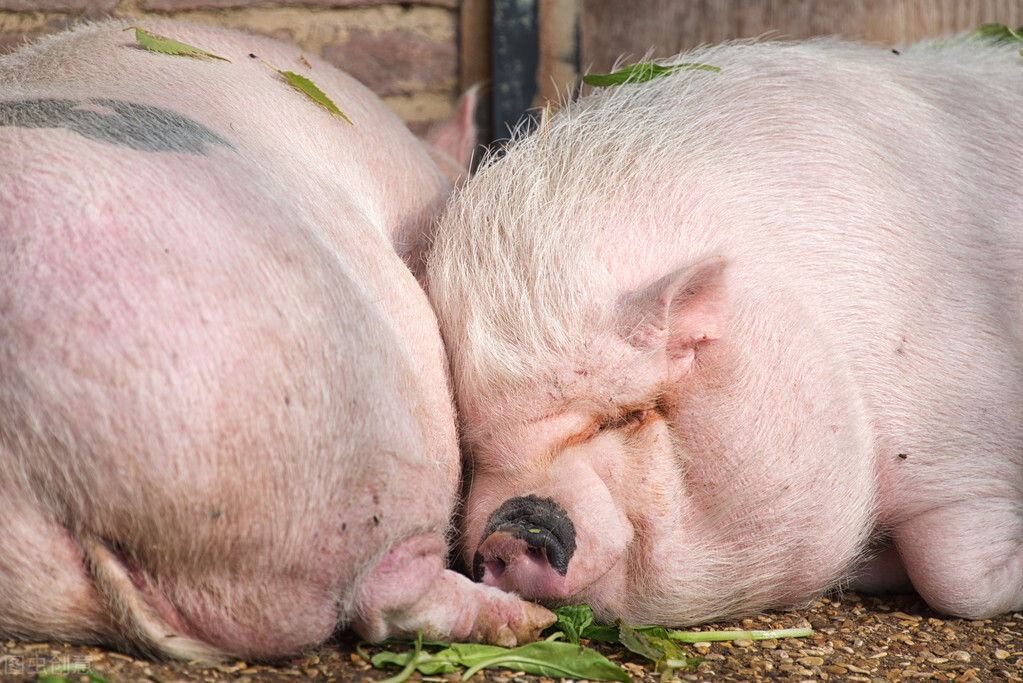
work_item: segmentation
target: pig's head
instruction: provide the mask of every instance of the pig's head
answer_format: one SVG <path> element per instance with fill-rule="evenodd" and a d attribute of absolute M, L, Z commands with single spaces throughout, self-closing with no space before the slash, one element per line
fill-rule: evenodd
<path fill-rule="evenodd" d="M 643 290 L 620 296 L 603 316 L 593 315 L 591 333 L 581 347 L 565 355 L 545 372 L 539 364 L 533 368 L 535 382 L 510 383 L 507 390 L 463 390 L 463 431 L 472 460 L 464 530 L 464 556 L 477 580 L 550 604 L 587 602 L 608 618 L 626 613 L 632 600 L 644 600 L 648 579 L 680 558 L 697 557 L 708 536 L 700 531 L 701 516 L 686 492 L 687 458 L 671 428 L 677 413 L 677 385 L 718 341 L 728 310 L 724 286 L 724 260 L 712 258 L 656 281 Z"/>
<path fill-rule="evenodd" d="M 428 287 L 450 357 L 464 449 L 469 461 L 461 541 L 461 557 L 476 579 L 548 604 L 589 603 L 601 619 L 623 618 L 679 624 L 798 602 L 840 579 L 861 546 L 872 515 L 868 483 L 854 491 L 849 480 L 872 481 L 862 458 L 817 460 L 800 455 L 869 448 L 854 419 L 859 401 L 833 380 L 840 373 L 823 333 L 792 322 L 801 312 L 794 298 L 758 287 L 730 246 L 693 227 L 741 219 L 743 215 L 781 216 L 774 208 L 749 204 L 753 173 L 745 159 L 699 149 L 727 127 L 710 121 L 684 146 L 672 138 L 679 113 L 662 105 L 655 90 L 643 101 L 601 102 L 602 95 L 574 103 L 531 136 L 515 141 L 503 157 L 487 160 L 446 209 L 427 260 Z M 820 491 L 825 488 L 843 500 L 837 507 Z M 788 418 L 794 413 L 806 414 L 805 427 Z M 793 356 L 790 344 L 809 350 Z"/>

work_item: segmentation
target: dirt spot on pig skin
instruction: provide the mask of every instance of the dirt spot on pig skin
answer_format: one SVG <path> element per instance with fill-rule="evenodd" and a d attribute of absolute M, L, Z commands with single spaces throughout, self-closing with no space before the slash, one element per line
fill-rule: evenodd
<path fill-rule="evenodd" d="M 125 101 L 100 99 L 82 100 L 39 99 L 0 102 L 0 125 L 27 128 L 63 128 L 96 141 L 148 152 L 178 152 L 204 156 L 208 154 L 208 146 L 214 144 L 233 149 L 232 145 L 209 129 L 186 117 L 167 109 Z"/>

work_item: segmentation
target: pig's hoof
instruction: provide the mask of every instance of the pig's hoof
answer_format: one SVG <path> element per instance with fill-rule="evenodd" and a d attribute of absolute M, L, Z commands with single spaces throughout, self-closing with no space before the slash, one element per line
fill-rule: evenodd
<path fill-rule="evenodd" d="M 502 624 L 497 630 L 494 639 L 494 644 L 502 647 L 511 648 L 518 645 L 518 640 L 515 634 L 507 624 Z"/>
<path fill-rule="evenodd" d="M 552 612 L 541 606 L 531 602 L 519 601 L 515 598 L 518 603 L 518 614 L 512 617 L 496 615 L 493 620 L 486 620 L 480 623 L 480 627 L 476 637 L 478 641 L 509 648 L 514 647 L 539 639 L 541 631 L 556 622 L 556 617 Z"/>

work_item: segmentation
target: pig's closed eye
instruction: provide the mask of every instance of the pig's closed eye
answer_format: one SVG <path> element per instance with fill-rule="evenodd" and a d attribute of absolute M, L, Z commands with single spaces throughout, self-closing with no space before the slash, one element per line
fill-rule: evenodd
<path fill-rule="evenodd" d="M 636 409 L 638 410 L 625 411 L 594 420 L 589 426 L 566 440 L 563 445 L 568 446 L 586 442 L 602 433 L 613 431 L 623 434 L 628 435 L 636 431 L 643 423 L 656 414 L 656 410 L 646 409 Z"/>
<path fill-rule="evenodd" d="M 645 409 L 638 409 L 631 411 L 623 412 L 610 417 L 600 424 L 599 431 L 614 430 L 629 433 L 637 429 L 649 416 L 652 411 Z"/>

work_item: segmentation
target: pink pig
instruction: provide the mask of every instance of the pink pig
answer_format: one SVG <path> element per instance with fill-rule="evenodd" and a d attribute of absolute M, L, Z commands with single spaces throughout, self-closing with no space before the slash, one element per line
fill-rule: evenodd
<path fill-rule="evenodd" d="M 373 94 L 343 73 L 282 43 L 223 30 L 149 21 L 145 27 L 229 60 L 161 54 L 143 49 L 123 23 L 102 23 L 50 38 L 0 59 L 0 535 L 0 636 L 102 643 L 151 654 L 211 660 L 226 656 L 266 659 L 301 652 L 349 624 L 370 640 L 422 631 L 427 638 L 488 640 L 508 645 L 533 638 L 553 617 L 544 609 L 445 569 L 446 536 L 461 474 L 455 422 L 441 338 L 427 299 L 399 254 L 412 265 L 451 187 L 432 155 L 452 171 L 454 161 L 420 143 Z M 266 63 L 309 77 L 352 121 L 348 124 L 294 88 Z M 470 102 L 440 136 L 463 152 Z"/>
<path fill-rule="evenodd" d="M 830 40 L 798 44 L 736 44 L 680 56 L 678 62 L 716 66 L 600 90 L 572 103 L 484 165 L 444 214 L 428 262 L 428 285 L 450 356 L 465 446 L 473 461 L 461 552 L 478 580 L 548 604 L 589 603 L 601 619 L 676 625 L 801 604 L 834 587 L 886 590 L 913 587 L 937 610 L 976 619 L 1023 607 L 1023 60 L 1018 48 L 968 40 L 893 52 Z"/>

